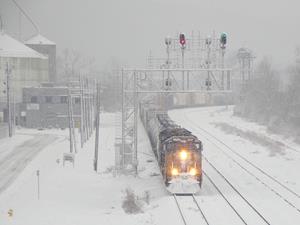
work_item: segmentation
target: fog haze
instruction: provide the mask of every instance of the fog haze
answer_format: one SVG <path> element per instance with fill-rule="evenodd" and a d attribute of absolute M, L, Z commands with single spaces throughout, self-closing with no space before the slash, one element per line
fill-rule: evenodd
<path fill-rule="evenodd" d="M 242 47 L 247 47 L 253 50 L 257 57 L 270 56 L 276 64 L 284 67 L 293 61 L 295 47 L 300 45 L 300 28 L 299 1 L 295 0 L 264 1 L 260 0 L 245 1 L 239 0 L 229 0 L 225 1 L 215 0 L 206 1 L 188 0 L 91 0 L 84 1 L 80 0 L 21 0 L 20 4 L 39 26 L 41 34 L 56 43 L 59 51 L 66 48 L 76 49 L 87 56 L 94 57 L 98 66 L 103 66 L 113 57 L 118 59 L 124 64 L 132 66 L 144 66 L 147 55 L 151 49 L 153 54 L 159 56 L 164 53 L 163 42 L 164 36 L 173 35 L 177 32 L 189 33 L 193 30 L 198 31 L 205 35 L 210 33 L 214 30 L 219 33 L 224 31 L 228 33 L 228 48 L 230 52 Z M 19 30 L 19 13 L 11 0 L 0 0 L 0 12 L 3 18 L 6 32 L 18 38 Z M 34 29 L 23 15 L 22 17 L 22 39 L 26 39 L 35 33 Z"/>

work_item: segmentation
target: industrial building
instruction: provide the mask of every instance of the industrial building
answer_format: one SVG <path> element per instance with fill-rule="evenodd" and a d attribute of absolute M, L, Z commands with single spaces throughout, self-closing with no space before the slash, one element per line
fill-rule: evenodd
<path fill-rule="evenodd" d="M 68 86 L 55 87 L 48 84 L 45 84 L 38 87 L 29 87 L 23 89 L 23 103 L 21 109 L 20 125 L 30 128 L 65 128 L 69 126 L 68 115 Z M 80 96 L 72 96 L 72 107 L 74 120 L 76 127 L 80 122 Z"/>
<path fill-rule="evenodd" d="M 39 34 L 32 37 L 25 42 L 26 45 L 32 49 L 48 57 L 49 62 L 48 71 L 49 77 L 49 81 L 54 83 L 57 81 L 56 76 L 56 44 L 43 36 Z"/>

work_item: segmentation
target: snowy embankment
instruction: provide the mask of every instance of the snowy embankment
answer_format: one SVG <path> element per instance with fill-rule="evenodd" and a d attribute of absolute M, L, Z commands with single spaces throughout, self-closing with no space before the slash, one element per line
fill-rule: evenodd
<path fill-rule="evenodd" d="M 28 130 L 24 133 L 21 129 L 20 133 L 18 130 L 17 134 L 10 138 L 3 139 L 0 148 L 0 194 L 9 187 L 28 164 L 35 156 L 47 146 L 57 139 L 57 135 L 51 135 L 43 133 L 37 133 L 33 134 Z"/>
<path fill-rule="evenodd" d="M 63 168 L 62 161 L 62 154 L 69 151 L 68 130 L 60 131 L 50 130 L 52 131 L 28 131 L 29 134 L 42 133 L 54 134 L 60 138 L 53 142 L 51 146 L 46 147 L 23 171 L 14 182 L 7 190 L 0 194 L 0 225 L 12 224 L 23 225 L 52 225 L 61 224 L 65 225 L 120 224 L 146 224 L 152 222 L 152 214 L 145 213 L 135 214 L 126 214 L 121 206 L 124 200 L 126 189 L 131 189 L 141 198 L 145 197 L 145 193 L 150 193 L 150 202 L 166 194 L 162 184 L 161 177 L 155 174 L 159 174 L 156 162 L 154 158 L 147 138 L 142 127 L 139 127 L 141 134 L 139 137 L 139 158 L 140 166 L 139 177 L 119 175 L 114 178 L 113 171 L 115 155 L 114 148 L 115 129 L 114 124 L 114 114 L 102 114 L 101 119 L 99 161 L 99 165 L 98 172 L 93 171 L 94 136 L 87 142 L 83 149 L 79 149 L 75 159 L 75 167 L 68 163 Z M 156 205 L 147 205 L 146 200 L 141 200 L 141 211 L 152 210 L 151 207 L 156 208 Z M 40 170 L 40 200 L 37 196 L 37 180 L 36 171 Z M 13 215 L 9 217 L 8 212 L 11 208 L 13 211 Z"/>
<path fill-rule="evenodd" d="M 300 184 L 298 172 L 300 168 L 300 146 L 278 135 L 273 134 L 269 134 L 265 128 L 256 124 L 245 121 L 238 117 L 234 117 L 232 107 L 208 107 L 206 108 L 175 110 L 169 113 L 172 119 L 179 124 L 193 132 L 204 144 L 204 162 L 203 167 L 208 176 L 212 178 L 228 198 L 244 220 L 252 224 L 297 224 L 300 219 Z M 239 195 L 240 193 L 251 205 L 251 207 L 247 206 Z M 209 182 L 208 178 L 204 176 L 204 183 Z M 252 206 L 259 213 L 253 213 Z M 238 191 L 232 191 L 234 187 Z M 221 177 L 224 176 L 228 181 Z"/>

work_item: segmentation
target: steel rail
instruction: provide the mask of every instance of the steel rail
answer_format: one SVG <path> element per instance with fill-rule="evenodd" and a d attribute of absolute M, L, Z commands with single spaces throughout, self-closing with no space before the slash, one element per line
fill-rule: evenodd
<path fill-rule="evenodd" d="M 217 191 L 222 197 L 230 207 L 240 219 L 245 225 L 247 225 L 247 223 L 244 219 L 238 212 L 226 197 L 218 187 L 207 174 L 207 173 L 203 171 L 203 174 L 207 177 L 210 182 L 214 187 Z"/>
<path fill-rule="evenodd" d="M 235 151 L 235 150 L 219 139 L 213 135 L 209 132 L 197 125 L 196 125 L 189 120 L 185 114 L 185 118 L 195 127 L 196 127 L 214 139 L 220 143 L 240 158 L 259 171 L 263 174 L 286 190 L 290 193 L 300 199 L 300 195 L 285 185 L 263 170 L 251 162 L 243 156 Z M 292 207 L 295 208 L 300 214 L 300 209 L 298 208 L 292 203 L 271 187 L 251 172 L 243 166 L 232 157 L 225 152 L 222 148 L 217 145 L 213 141 L 206 137 L 203 137 L 207 140 L 214 145 L 218 149 L 223 152 L 224 156 L 225 155 L 229 158 L 245 171 L 259 181 L 265 186 L 281 198 L 288 204 Z"/>
<path fill-rule="evenodd" d="M 238 191 L 236 187 L 221 173 L 207 158 L 203 156 L 203 157 L 208 164 L 220 175 L 233 190 L 246 202 L 248 206 L 253 209 L 256 213 L 266 224 L 271 225 L 271 223 L 256 209 L 244 196 L 240 191 Z"/>
<path fill-rule="evenodd" d="M 209 225 L 209 223 L 205 215 L 204 216 L 204 212 L 202 210 L 195 197 L 193 193 L 191 196 L 192 196 L 193 200 L 201 214 L 207 225 Z"/>
<path fill-rule="evenodd" d="M 182 220 L 184 224 L 185 225 L 187 225 L 186 219 L 185 219 L 181 208 L 177 199 L 176 194 L 173 194 L 174 199 L 176 203 L 178 209 L 180 213 Z"/>

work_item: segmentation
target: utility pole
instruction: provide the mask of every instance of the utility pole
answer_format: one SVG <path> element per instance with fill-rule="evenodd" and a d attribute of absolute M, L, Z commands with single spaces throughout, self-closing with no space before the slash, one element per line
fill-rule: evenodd
<path fill-rule="evenodd" d="M 97 173 L 98 165 L 98 154 L 99 142 L 99 138 L 100 120 L 100 84 L 101 83 L 97 82 L 97 87 L 96 104 L 96 128 L 95 141 L 95 145 L 94 162 L 94 169 Z"/>
<path fill-rule="evenodd" d="M 70 147 L 70 151 L 72 154 L 74 149 L 76 154 L 77 152 L 77 148 L 75 132 L 74 122 L 72 101 L 72 97 L 70 89 L 70 86 L 68 89 L 68 111 L 69 125 L 69 129 Z"/>
<path fill-rule="evenodd" d="M 16 110 L 15 95 L 13 91 L 12 96 L 12 102 L 13 106 L 12 117 L 12 123 L 13 121 L 12 126 L 12 131 L 13 135 L 15 134 L 16 124 Z"/>
<path fill-rule="evenodd" d="M 72 100 L 71 97 L 69 89 L 68 90 L 68 111 L 69 131 L 70 147 L 70 153 L 73 153 L 73 140 L 72 127 L 71 112 L 71 103 L 72 105 L 71 100 Z"/>
<path fill-rule="evenodd" d="M 85 78 L 81 77 L 82 93 L 81 99 L 82 101 L 82 118 L 83 122 L 82 120 L 83 126 L 83 142 L 85 143 L 87 140 L 87 131 L 86 114 L 86 95 L 85 82 Z"/>
<path fill-rule="evenodd" d="M 75 153 L 77 153 L 77 146 L 75 133 L 75 129 L 73 111 L 73 106 L 72 95 L 70 95 L 71 97 L 71 111 L 70 109 L 71 115 L 71 127 L 73 139 L 73 141 Z"/>
<path fill-rule="evenodd" d="M 88 84 L 88 80 L 86 77 L 85 82 L 85 100 L 86 112 L 86 116 L 85 120 L 86 124 L 86 130 L 87 140 L 89 140 L 90 136 L 89 118 L 89 93 Z"/>
<path fill-rule="evenodd" d="M 93 84 L 90 79 L 89 84 L 89 96 L 90 112 L 89 110 L 90 118 L 89 122 L 90 124 L 90 136 L 92 136 L 93 132 Z"/>
<path fill-rule="evenodd" d="M 81 147 L 82 149 L 85 141 L 84 138 L 84 97 L 83 90 L 82 77 L 83 76 L 79 75 L 80 92 L 80 131 L 81 143 Z"/>
<path fill-rule="evenodd" d="M 97 84 L 98 84 L 96 79 L 94 80 L 93 93 L 93 117 L 94 121 L 93 123 L 94 131 L 96 127 L 96 123 L 97 107 Z"/>
<path fill-rule="evenodd" d="M 87 105 L 86 100 L 86 79 L 83 79 L 82 83 L 83 81 L 83 110 L 84 114 L 82 115 L 84 115 L 83 120 L 84 118 L 84 142 L 86 142 L 88 138 L 87 131 L 88 133 L 87 122 L 87 109 L 86 105 L 87 107 L 86 103 Z"/>
<path fill-rule="evenodd" d="M 8 123 L 9 133 L 9 137 L 12 137 L 12 124 L 11 111 L 11 107 L 10 90 L 10 82 L 11 68 L 9 68 L 9 65 L 7 61 L 6 67 L 6 71 L 5 69 L 6 75 L 6 87 L 7 101 L 8 117 Z"/>

